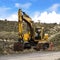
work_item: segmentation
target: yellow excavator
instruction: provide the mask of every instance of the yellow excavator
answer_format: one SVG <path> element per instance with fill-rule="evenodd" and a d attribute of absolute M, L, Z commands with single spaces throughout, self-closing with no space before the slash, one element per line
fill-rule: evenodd
<path fill-rule="evenodd" d="M 36 50 L 44 49 L 44 50 L 49 48 L 48 35 L 49 34 L 44 34 L 44 27 L 40 27 L 42 26 L 34 28 L 33 24 L 34 24 L 31 18 L 24 12 L 20 9 L 18 11 L 18 34 L 19 38 L 18 36 L 18 42 L 14 43 L 14 51 L 23 51 L 25 49 L 31 49 L 32 48 Z M 29 31 L 27 33 L 23 33 L 24 28 L 23 27 L 23 23 L 26 22 L 29 28 Z"/>

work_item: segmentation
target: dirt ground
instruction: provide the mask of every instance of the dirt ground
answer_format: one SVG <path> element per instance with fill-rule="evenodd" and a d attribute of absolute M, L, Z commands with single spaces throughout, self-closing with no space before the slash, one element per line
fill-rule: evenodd
<path fill-rule="evenodd" d="M 43 52 L 39 51 L 41 52 L 28 53 L 22 54 L 14 54 L 10 55 L 0 56 L 0 60 L 58 60 L 60 57 L 60 52 Z"/>

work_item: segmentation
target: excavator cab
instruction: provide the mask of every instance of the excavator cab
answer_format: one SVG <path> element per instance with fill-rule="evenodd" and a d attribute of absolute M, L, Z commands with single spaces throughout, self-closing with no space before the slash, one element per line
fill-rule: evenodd
<path fill-rule="evenodd" d="M 38 51 L 41 49 L 45 50 L 45 49 L 49 48 L 48 38 L 48 34 L 45 34 L 44 31 L 44 27 L 39 27 L 34 30 L 36 30 L 35 33 L 36 31 L 35 40 L 37 42 L 36 46 L 33 48 Z"/>
<path fill-rule="evenodd" d="M 40 40 L 41 38 L 41 28 L 36 28 L 35 31 L 35 40 Z"/>

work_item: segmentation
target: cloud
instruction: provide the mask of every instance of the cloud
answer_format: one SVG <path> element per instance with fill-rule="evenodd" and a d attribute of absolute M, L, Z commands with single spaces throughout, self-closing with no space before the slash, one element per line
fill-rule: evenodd
<path fill-rule="evenodd" d="M 60 14 L 59 14 L 54 11 L 53 11 L 49 13 L 46 11 L 42 12 L 36 12 L 35 11 L 34 16 L 31 17 L 34 22 L 38 22 L 38 20 L 39 20 L 44 23 L 60 23 Z M 18 21 L 18 17 L 17 13 L 13 13 L 15 14 L 11 14 L 8 18 L 7 16 L 7 20 L 12 21 Z"/>
<path fill-rule="evenodd" d="M 31 17 L 34 22 L 37 22 L 39 20 L 44 23 L 60 23 L 60 14 L 59 14 L 54 11 L 53 11 L 49 13 L 46 11 L 42 12 L 35 12 L 33 16 Z M 13 13 L 15 14 L 11 14 L 7 19 L 8 20 L 12 21 L 10 20 L 14 21 L 18 21 L 18 17 L 17 13 Z"/>
<path fill-rule="evenodd" d="M 41 14 L 36 13 L 32 18 L 36 23 L 39 19 L 41 22 L 48 23 L 60 23 L 60 14 L 58 14 L 54 11 L 53 11 L 49 13 L 46 11 L 41 13 L 39 12 Z"/>
<path fill-rule="evenodd" d="M 24 8 L 28 9 L 31 5 L 31 3 L 19 4 L 21 3 L 15 3 L 15 7 L 20 8 Z"/>
<path fill-rule="evenodd" d="M 32 18 L 36 23 L 39 19 L 41 22 L 50 23 L 60 23 L 60 14 L 58 13 L 57 12 L 60 6 L 60 4 L 53 4 L 52 6 L 47 9 L 47 10 L 43 12 L 38 12 L 40 11 L 35 12 L 33 16 L 32 17 Z"/>
<path fill-rule="evenodd" d="M 7 19 L 9 21 L 18 21 L 18 14 L 16 13 L 14 13 L 9 16 L 7 15 L 6 17 L 2 16 L 4 17 L 0 17 L 0 20 L 4 20 Z"/>
<path fill-rule="evenodd" d="M 43 12 L 37 11 L 36 11 L 32 13 L 34 15 L 31 15 L 32 20 L 36 22 L 39 20 L 42 22 L 47 23 L 60 23 L 60 14 L 58 13 L 56 13 L 56 9 L 57 11 L 60 6 L 60 4 L 55 4 L 50 7 L 49 8 L 47 12 L 47 10 Z M 18 21 L 18 17 L 17 13 L 15 13 L 11 14 L 11 15 L 6 17 L 7 20 Z M 21 5 L 17 3 L 16 6 L 16 7 L 20 7 L 27 8 L 26 7 L 28 5 L 30 4 L 25 3 L 27 4 L 20 4 L 22 5 L 20 6 Z M 6 12 L 11 8 L 5 8 L 1 9 L 0 7 L 1 10 L 0 11 L 2 14 L 2 10 L 4 12 Z M 50 12 L 48 14 L 48 11 L 52 11 Z M 0 17 L 1 19 L 3 18 L 1 17 Z M 31 6 L 32 5 L 30 5 L 30 6 Z M 6 11 L 4 11 L 4 10 L 5 10 Z M 25 5 L 25 7 L 24 6 Z"/>
<path fill-rule="evenodd" d="M 12 21 L 10 20 L 14 21 L 17 20 L 17 13 L 10 14 L 9 12 L 11 8 L 10 7 L 6 7 L 2 6 L 4 7 L 0 7 L 0 20 L 2 20 L 6 19 Z"/>
<path fill-rule="evenodd" d="M 11 14 L 11 15 L 7 17 L 7 20 L 12 21 L 18 21 L 18 17 L 17 13 L 15 13 Z"/>
<path fill-rule="evenodd" d="M 50 11 L 57 11 L 60 6 L 60 4 L 54 4 L 46 10 Z"/>

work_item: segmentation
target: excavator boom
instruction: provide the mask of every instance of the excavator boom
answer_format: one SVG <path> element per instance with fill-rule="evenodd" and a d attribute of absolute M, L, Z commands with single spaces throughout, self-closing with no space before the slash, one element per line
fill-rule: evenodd
<path fill-rule="evenodd" d="M 18 11 L 18 30 L 19 38 L 22 39 L 22 37 L 23 27 L 22 29 L 23 25 L 22 14 L 22 12 L 20 8 Z"/>

